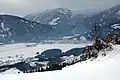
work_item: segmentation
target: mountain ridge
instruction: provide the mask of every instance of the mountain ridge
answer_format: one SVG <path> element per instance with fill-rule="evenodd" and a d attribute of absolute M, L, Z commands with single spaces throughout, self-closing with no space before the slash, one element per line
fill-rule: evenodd
<path fill-rule="evenodd" d="M 18 38 L 20 39 L 19 41 L 23 39 L 23 41 L 26 37 L 26 41 L 28 36 L 29 40 L 28 38 L 29 42 L 31 37 L 32 40 L 32 37 L 37 37 L 35 36 L 39 34 L 39 36 L 41 36 L 48 33 L 47 31 L 49 30 L 49 32 L 53 30 L 51 26 L 50 28 L 50 25 L 43 24 L 35 22 L 30 21 L 20 17 L 11 15 L 0 15 L 0 25 L 1 23 L 0 28 L 0 41 L 4 41 L 2 42 L 6 41 L 4 40 L 8 41 L 13 39 L 14 40 Z M 22 38 L 19 38 L 20 37 Z"/>

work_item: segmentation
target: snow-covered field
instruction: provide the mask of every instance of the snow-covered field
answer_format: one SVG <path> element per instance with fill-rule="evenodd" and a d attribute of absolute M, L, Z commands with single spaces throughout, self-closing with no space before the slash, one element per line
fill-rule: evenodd
<path fill-rule="evenodd" d="M 45 72 L 41 73 L 36 73 L 22 74 L 24 73 L 18 74 L 9 74 L 1 75 L 0 73 L 0 80 L 41 80 L 39 79 L 44 80 L 120 80 L 120 75 L 119 77 L 120 71 L 120 45 L 113 46 L 114 50 L 113 51 L 109 51 L 105 53 L 109 54 L 105 57 L 98 57 L 96 60 L 92 61 L 89 60 L 84 62 L 75 64 L 76 65 L 69 66 L 60 71 Z"/>
<path fill-rule="evenodd" d="M 32 44 L 28 43 L 20 43 L 18 44 L 12 44 L 1 46 L 0 47 L 0 56 L 3 57 L 10 56 L 21 55 L 21 54 L 25 56 L 23 57 L 28 57 L 37 55 L 36 54 L 36 52 L 40 52 L 40 53 L 48 49 L 55 49 L 53 48 L 57 49 L 56 48 L 63 50 L 61 51 L 66 51 L 72 49 L 72 48 L 76 48 L 85 47 L 87 45 L 92 44 L 90 43 L 76 44 L 39 44 L 35 46 L 31 47 L 26 47 L 26 45 L 31 45 L 35 43 L 30 43 Z"/>

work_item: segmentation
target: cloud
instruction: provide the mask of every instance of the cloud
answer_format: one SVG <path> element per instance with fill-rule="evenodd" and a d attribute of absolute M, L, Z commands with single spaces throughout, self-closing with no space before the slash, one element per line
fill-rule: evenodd
<path fill-rule="evenodd" d="M 77 10 L 81 11 L 86 12 L 98 11 L 104 9 L 109 8 L 116 5 L 120 2 L 120 0 L 0 0 L 0 13 L 5 13 L 19 15 L 23 16 L 24 15 L 35 12 L 39 12 L 43 11 L 47 9 L 51 9 L 61 7 L 69 8 L 73 10 Z"/>

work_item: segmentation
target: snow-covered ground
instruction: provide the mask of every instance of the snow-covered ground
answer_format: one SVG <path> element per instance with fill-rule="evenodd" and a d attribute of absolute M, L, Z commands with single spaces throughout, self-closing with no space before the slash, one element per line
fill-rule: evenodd
<path fill-rule="evenodd" d="M 96 60 L 90 61 L 90 60 L 80 63 L 78 63 L 74 65 L 63 68 L 63 70 L 59 71 L 46 72 L 36 73 L 22 74 L 24 73 L 16 74 L 0 74 L 0 80 L 28 80 L 26 79 L 31 80 L 41 80 L 39 79 L 46 80 L 81 80 L 79 79 L 84 80 L 120 80 L 120 75 L 119 77 L 120 71 L 120 45 L 115 45 L 117 46 L 113 46 L 114 50 L 105 52 L 108 54 L 106 57 L 101 57 L 99 56 Z M 13 71 L 14 71 L 13 73 L 15 72 L 15 68 Z M 10 69 L 8 72 L 11 71 Z"/>
<path fill-rule="evenodd" d="M 76 44 L 38 44 L 37 46 L 27 47 L 25 46 L 28 45 L 35 44 L 33 43 L 29 44 L 31 43 L 20 43 L 18 44 L 12 44 L 1 46 L 0 47 L 0 55 L 1 57 L 12 56 L 21 55 L 21 54 L 25 56 L 23 57 L 29 57 L 37 55 L 36 54 L 36 52 L 40 52 L 40 53 L 48 49 L 55 49 L 53 48 L 57 49 L 56 48 L 63 50 L 61 51 L 66 51 L 72 49 L 73 48 L 77 48 L 84 47 L 91 44 L 91 43 Z"/>
<path fill-rule="evenodd" d="M 36 56 L 37 51 L 38 52 L 40 53 L 46 50 L 51 49 L 60 49 L 64 52 L 73 48 L 77 48 L 84 47 L 87 45 L 89 45 L 92 43 L 75 44 L 40 44 L 33 46 L 35 43 L 20 43 L 18 44 L 1 45 L 0 48 L 0 66 L 3 65 L 9 64 L 13 64 L 19 62 L 20 62 L 29 57 L 33 57 Z M 30 47 L 27 47 L 25 46 L 30 45 Z"/>

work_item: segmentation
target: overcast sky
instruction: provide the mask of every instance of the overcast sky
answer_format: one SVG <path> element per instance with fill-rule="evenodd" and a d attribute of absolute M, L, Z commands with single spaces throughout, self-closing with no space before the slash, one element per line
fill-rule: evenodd
<path fill-rule="evenodd" d="M 2 14 L 6 13 L 4 14 L 11 14 L 23 16 L 28 14 L 31 13 L 37 12 L 41 12 L 47 9 L 51 9 L 61 7 L 69 8 L 70 9 L 79 11 L 84 12 L 94 12 L 99 11 L 104 9 L 109 8 L 116 5 L 120 3 L 120 0 L 0 0 L 0 13 Z"/>

